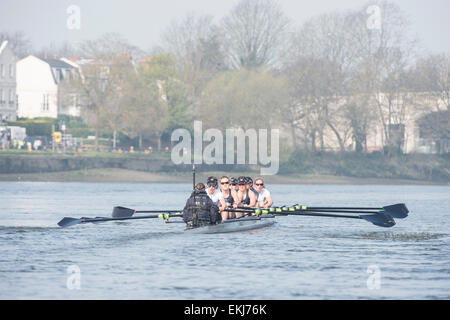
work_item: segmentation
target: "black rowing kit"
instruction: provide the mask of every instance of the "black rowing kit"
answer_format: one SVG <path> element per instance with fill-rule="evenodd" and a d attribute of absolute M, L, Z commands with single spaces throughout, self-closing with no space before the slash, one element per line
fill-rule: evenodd
<path fill-rule="evenodd" d="M 250 199 L 248 194 L 249 192 L 249 190 L 247 190 L 246 191 L 246 196 L 241 202 L 241 204 L 248 205 L 250 205 Z M 257 191 L 252 188 L 250 190 L 251 191 L 254 193 L 255 193 L 257 199 L 259 195 Z"/>
<path fill-rule="evenodd" d="M 187 201 L 186 205 L 183 210 L 183 221 L 187 224 L 187 228 L 193 228 L 205 225 L 215 224 L 221 221 L 221 217 L 218 206 L 215 205 L 204 190 L 199 191 L 195 190 Z"/>
<path fill-rule="evenodd" d="M 228 202 L 231 207 L 234 203 L 234 199 L 231 193 L 231 190 L 229 190 L 229 194 L 228 197 L 225 198 L 224 196 L 225 203 L 226 202 L 227 204 Z"/>

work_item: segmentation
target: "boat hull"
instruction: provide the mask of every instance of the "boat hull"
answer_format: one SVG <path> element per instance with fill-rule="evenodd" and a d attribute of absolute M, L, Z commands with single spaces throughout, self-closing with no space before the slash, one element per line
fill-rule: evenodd
<path fill-rule="evenodd" d="M 274 224 L 276 220 L 271 217 L 266 217 L 262 218 L 256 217 L 247 217 L 249 218 L 230 219 L 216 225 L 211 225 L 190 229 L 186 229 L 186 232 L 193 233 L 209 234 L 220 233 L 240 232 L 245 231 L 259 229 L 268 227 Z"/>

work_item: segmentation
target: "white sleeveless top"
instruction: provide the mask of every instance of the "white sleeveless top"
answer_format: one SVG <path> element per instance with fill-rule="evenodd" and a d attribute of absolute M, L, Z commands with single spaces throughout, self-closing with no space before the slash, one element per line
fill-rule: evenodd
<path fill-rule="evenodd" d="M 258 197 L 257 201 L 260 202 L 264 201 L 266 198 L 270 196 L 270 192 L 266 189 L 264 189 L 266 188 L 262 189 L 258 196 Z"/>
<path fill-rule="evenodd" d="M 217 189 L 216 189 L 212 195 L 207 192 L 208 195 L 215 205 L 218 205 L 220 200 L 224 198 L 222 192 Z"/>

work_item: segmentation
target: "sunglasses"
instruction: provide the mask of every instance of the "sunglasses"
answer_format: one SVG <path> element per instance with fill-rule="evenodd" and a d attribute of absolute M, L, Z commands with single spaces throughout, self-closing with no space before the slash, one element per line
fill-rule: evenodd
<path fill-rule="evenodd" d="M 229 184 L 229 181 L 225 181 L 227 182 L 220 182 L 221 185 L 228 184 Z"/>
<path fill-rule="evenodd" d="M 218 184 L 213 184 L 209 183 L 211 184 L 207 184 L 207 187 L 216 187 L 217 185 Z"/>
<path fill-rule="evenodd" d="M 255 186 L 264 186 L 264 184 L 262 183 L 258 183 L 260 184 L 255 184 Z"/>

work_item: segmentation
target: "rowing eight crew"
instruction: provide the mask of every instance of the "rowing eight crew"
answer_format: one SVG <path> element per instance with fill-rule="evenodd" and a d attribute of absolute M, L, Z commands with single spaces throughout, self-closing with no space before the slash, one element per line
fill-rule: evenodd
<path fill-rule="evenodd" d="M 264 182 L 262 178 L 256 178 L 254 184 L 252 178 L 242 176 L 237 179 L 233 178 L 228 178 L 227 176 L 223 176 L 219 179 L 220 185 L 220 189 L 219 191 L 217 178 L 213 177 L 208 177 L 206 192 L 212 201 L 219 209 L 222 220 L 226 220 L 230 218 L 239 218 L 245 215 L 245 213 L 237 212 L 232 212 L 225 210 L 229 208 L 255 207 L 264 208 L 272 207 L 273 201 L 268 189 L 264 187 Z"/>
<path fill-rule="evenodd" d="M 186 224 L 188 229 L 198 227 L 204 225 L 213 225 L 230 218 L 241 218 L 245 213 L 228 211 L 227 209 L 243 207 L 254 207 L 267 208 L 272 206 L 273 202 L 269 191 L 264 186 L 263 178 L 256 178 L 254 186 L 252 179 L 248 177 L 240 177 L 236 179 L 223 176 L 220 180 L 221 189 L 219 191 L 217 178 L 213 177 L 208 178 L 206 191 L 204 183 L 198 183 L 187 202 L 183 210 L 183 219 Z"/>

